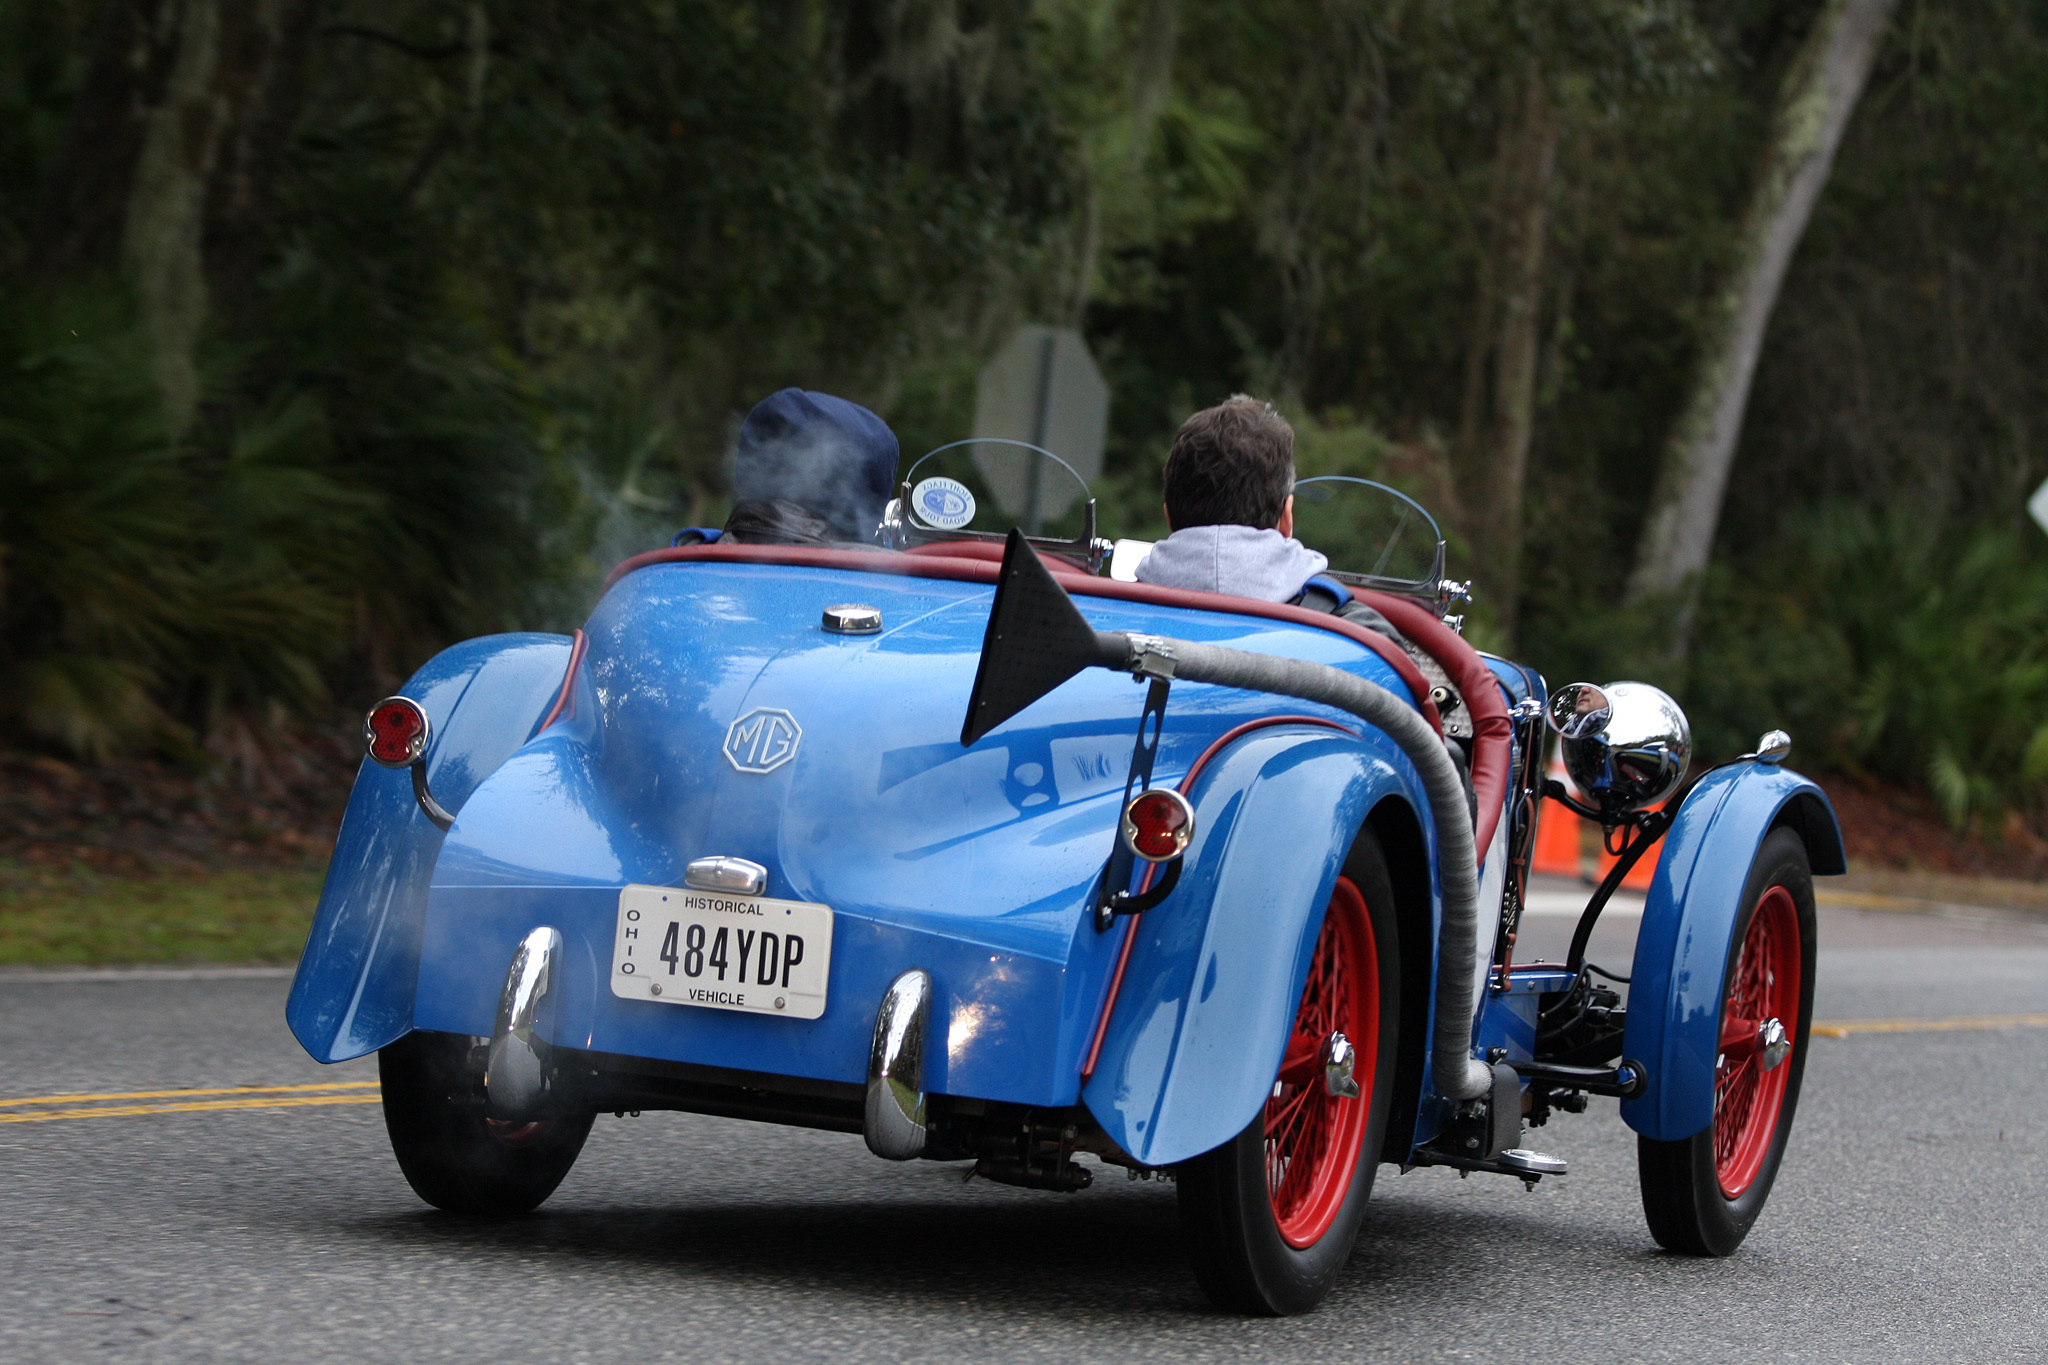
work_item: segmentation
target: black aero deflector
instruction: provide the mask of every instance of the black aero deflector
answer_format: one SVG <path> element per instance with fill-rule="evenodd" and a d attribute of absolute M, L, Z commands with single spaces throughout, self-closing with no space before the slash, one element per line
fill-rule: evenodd
<path fill-rule="evenodd" d="M 1094 631 L 1018 529 L 1009 533 L 976 675 L 963 724 L 961 742 L 965 747 L 1090 666 L 1125 668 L 1128 650 L 1124 635 Z"/>

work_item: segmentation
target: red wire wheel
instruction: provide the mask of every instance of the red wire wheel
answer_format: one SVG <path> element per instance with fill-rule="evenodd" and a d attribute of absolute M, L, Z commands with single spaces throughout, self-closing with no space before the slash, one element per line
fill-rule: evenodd
<path fill-rule="evenodd" d="M 1373 830 L 1361 829 L 1329 894 L 1302 990 L 1291 1012 L 1276 1078 L 1262 1096 L 1238 1091 L 1248 1112 L 1243 1128 L 1221 1145 L 1177 1165 L 1177 1199 L 1189 1262 L 1209 1299 L 1229 1310 L 1266 1315 L 1305 1313 L 1322 1300 L 1343 1273 L 1364 1222 L 1393 1104 L 1402 998 L 1401 924 L 1385 852 Z M 1330 1095 L 1328 1069 L 1333 1033 L 1348 1042 L 1355 1097 Z"/>
<path fill-rule="evenodd" d="M 1638 1137 L 1638 1167 L 1644 1210 L 1652 1237 L 1664 1248 L 1690 1255 L 1727 1256 L 1739 1249 L 1767 1202 L 1784 1158 L 1802 1083 L 1814 981 L 1816 926 L 1810 859 L 1800 832 L 1780 825 L 1761 842 L 1735 904 L 1737 912 L 1721 989 L 1719 1038 L 1711 1080 L 1712 1116 L 1693 1136 L 1672 1140 Z M 1692 1070 L 1677 1083 L 1704 1088 L 1709 1079 Z M 1645 999 L 1638 1008 L 1662 1009 L 1665 1004 Z M 1782 1030 L 1765 1035 L 1765 1025 L 1773 1019 Z"/>
<path fill-rule="evenodd" d="M 1380 1007 L 1376 943 L 1365 901 L 1354 882 L 1342 877 L 1336 881 L 1308 974 L 1306 985 L 1273 1094 L 1264 1110 L 1266 1187 L 1281 1238 L 1297 1250 L 1314 1245 L 1329 1231 L 1343 1205 L 1359 1159 L 1374 1089 Z M 1355 1050 L 1358 1097 L 1332 1097 L 1324 1080 L 1324 1051 L 1332 1033 L 1342 1033 Z"/>
<path fill-rule="evenodd" d="M 1797 903 L 1784 885 L 1773 885 L 1764 892 L 1754 911 L 1724 1000 L 1713 1131 L 1715 1174 L 1723 1197 L 1732 1200 L 1744 1195 L 1761 1170 L 1775 1134 L 1791 1071 L 1789 1055 L 1767 1070 L 1757 1033 L 1767 1020 L 1778 1019 L 1790 1032 L 1799 1015 L 1802 969 Z"/>

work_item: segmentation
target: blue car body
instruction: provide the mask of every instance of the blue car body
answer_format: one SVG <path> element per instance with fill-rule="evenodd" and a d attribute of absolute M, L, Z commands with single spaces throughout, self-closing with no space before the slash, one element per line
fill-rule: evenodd
<path fill-rule="evenodd" d="M 499 1024 L 509 961 L 536 928 L 559 932 L 547 1041 L 576 1053 L 847 1088 L 868 1082 L 878 1003 L 900 972 L 922 968 L 933 984 L 922 1084 L 933 1096 L 1053 1111 L 1079 1106 L 1138 1165 L 1164 1167 L 1214 1148 L 1250 1123 L 1274 1082 L 1334 880 L 1367 821 L 1411 830 L 1424 958 L 1432 952 L 1442 902 L 1434 828 L 1418 772 L 1391 739 L 1334 708 L 1215 686 L 1175 685 L 1152 780 L 1169 786 L 1233 726 L 1282 714 L 1308 718 L 1258 730 L 1221 749 L 1188 794 L 1199 819 L 1178 886 L 1158 908 L 1099 932 L 1095 891 L 1116 836 L 1142 693 L 1127 676 L 1087 671 L 966 748 L 958 737 L 995 589 L 970 575 L 932 576 L 911 557 L 874 552 L 873 566 L 674 557 L 619 576 L 584 626 L 585 645 L 560 636 L 500 636 L 464 643 L 430 661 L 404 688 L 434 721 L 426 779 L 455 820 L 444 836 L 415 801 L 406 773 L 364 765 L 287 1009 L 292 1030 L 313 1056 L 329 1063 L 379 1050 L 414 1030 L 486 1038 Z M 1840 839 L 1818 789 L 1777 768 L 1749 765 L 1716 773 L 1688 799 L 1651 893 L 1638 954 L 1627 1044 L 1654 1080 L 1623 1112 L 1645 1134 L 1682 1137 L 1712 1102 L 1711 1016 L 1748 861 L 1770 827 L 1795 820 L 1823 872 L 1840 864 Z M 717 854 L 766 868 L 766 895 L 832 907 L 829 1000 L 817 1019 L 780 1018 L 616 997 L 608 985 L 623 887 L 680 885 L 686 863 Z M 1080 594 L 1075 600 L 1095 630 L 1154 634 L 1327 664 L 1407 698 L 1411 689 L 1383 656 L 1342 632 L 1270 616 Z M 1474 1051 L 1529 1059 L 1540 1000 L 1571 981 L 1555 970 L 1518 973 L 1482 995 Z M 1418 1036 L 1408 1126 L 1387 1144 L 1398 1159 L 1437 1135 L 1455 1106 L 1436 1095 Z M 849 601 L 879 609 L 885 628 L 862 636 L 820 631 L 824 608 Z M 1506 703 L 1542 691 L 1528 670 L 1493 664 Z M 1113 1010 L 1101 1020 L 1125 934 L 1133 938 Z"/>

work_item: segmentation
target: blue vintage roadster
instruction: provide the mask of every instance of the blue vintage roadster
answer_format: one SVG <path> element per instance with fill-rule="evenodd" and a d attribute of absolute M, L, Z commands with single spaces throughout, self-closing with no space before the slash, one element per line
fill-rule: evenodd
<path fill-rule="evenodd" d="M 1842 839 L 1824 793 L 1784 767 L 1784 735 L 1680 788 L 1690 732 L 1670 698 L 1638 682 L 1548 690 L 1532 669 L 1474 651 L 1459 634 L 1436 526 L 1401 494 L 1351 479 L 1298 484 L 1301 536 L 1347 566 L 1295 606 L 1130 582 L 1131 546 L 1099 537 L 1086 487 L 1045 451 L 984 441 L 941 448 L 911 469 L 872 546 L 688 543 L 620 564 L 581 632 L 487 636 L 444 651 L 366 718 L 367 747 L 287 1012 L 298 1040 L 326 1063 L 379 1052 L 388 1132 L 405 1178 L 433 1206 L 482 1215 L 530 1211 L 562 1181 L 599 1111 L 673 1109 L 861 1134 L 878 1157 L 964 1162 L 990 1181 L 1076 1192 L 1104 1165 L 1175 1180 L 1194 1274 L 1217 1304 L 1259 1314 L 1310 1310 L 1349 1257 L 1378 1165 L 1440 1165 L 1534 1182 L 1565 1164 L 1526 1145 L 1526 1130 L 1607 1094 L 1638 1134 L 1643 1205 L 1657 1242 L 1696 1255 L 1732 1253 L 1767 1199 L 1793 1117 L 1807 1045 L 1816 953 L 1811 875 L 1844 870 Z M 1601 823 L 1620 861 L 1591 899 L 1564 963 L 1517 961 L 1515 945 L 1536 822 L 1548 799 Z M 1664 842 L 1627 977 L 1588 964 L 1587 937 L 1615 885 L 1657 839 Z M 1544 776 L 1555 741 L 1577 790 Z"/>

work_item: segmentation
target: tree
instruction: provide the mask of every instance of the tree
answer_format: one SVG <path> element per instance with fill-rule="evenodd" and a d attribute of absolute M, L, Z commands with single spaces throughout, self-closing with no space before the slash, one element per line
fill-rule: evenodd
<path fill-rule="evenodd" d="M 244 300 L 261 251 L 274 182 L 296 105 L 314 12 L 311 0 L 104 0 L 95 26 L 83 87 L 73 108 L 65 143 L 43 189 L 31 250 L 40 268 L 56 276 L 116 268 L 126 278 L 153 346 L 155 375 L 174 427 L 188 421 L 199 399 L 195 351 L 213 292 Z"/>
<path fill-rule="evenodd" d="M 1707 565 L 1759 355 L 1781 285 L 1832 167 L 1835 152 L 1868 77 L 1881 34 L 1898 0 L 1827 0 L 1781 85 L 1766 147 L 1744 212 L 1734 262 L 1709 306 L 1691 388 L 1668 441 L 1628 592 L 1633 601 L 1677 600 L 1672 645 L 1682 654 L 1690 631 L 1699 579 Z"/>
<path fill-rule="evenodd" d="M 1519 97 L 1504 117 L 1496 166 L 1488 251 L 1480 259 L 1474 331 L 1467 354 L 1466 386 L 1457 449 L 1465 516 L 1481 598 L 1492 606 L 1494 624 L 1503 645 L 1513 640 L 1520 594 L 1524 496 L 1535 417 L 1551 195 L 1557 160 L 1559 119 L 1538 58 L 1527 57 L 1518 83 Z"/>

